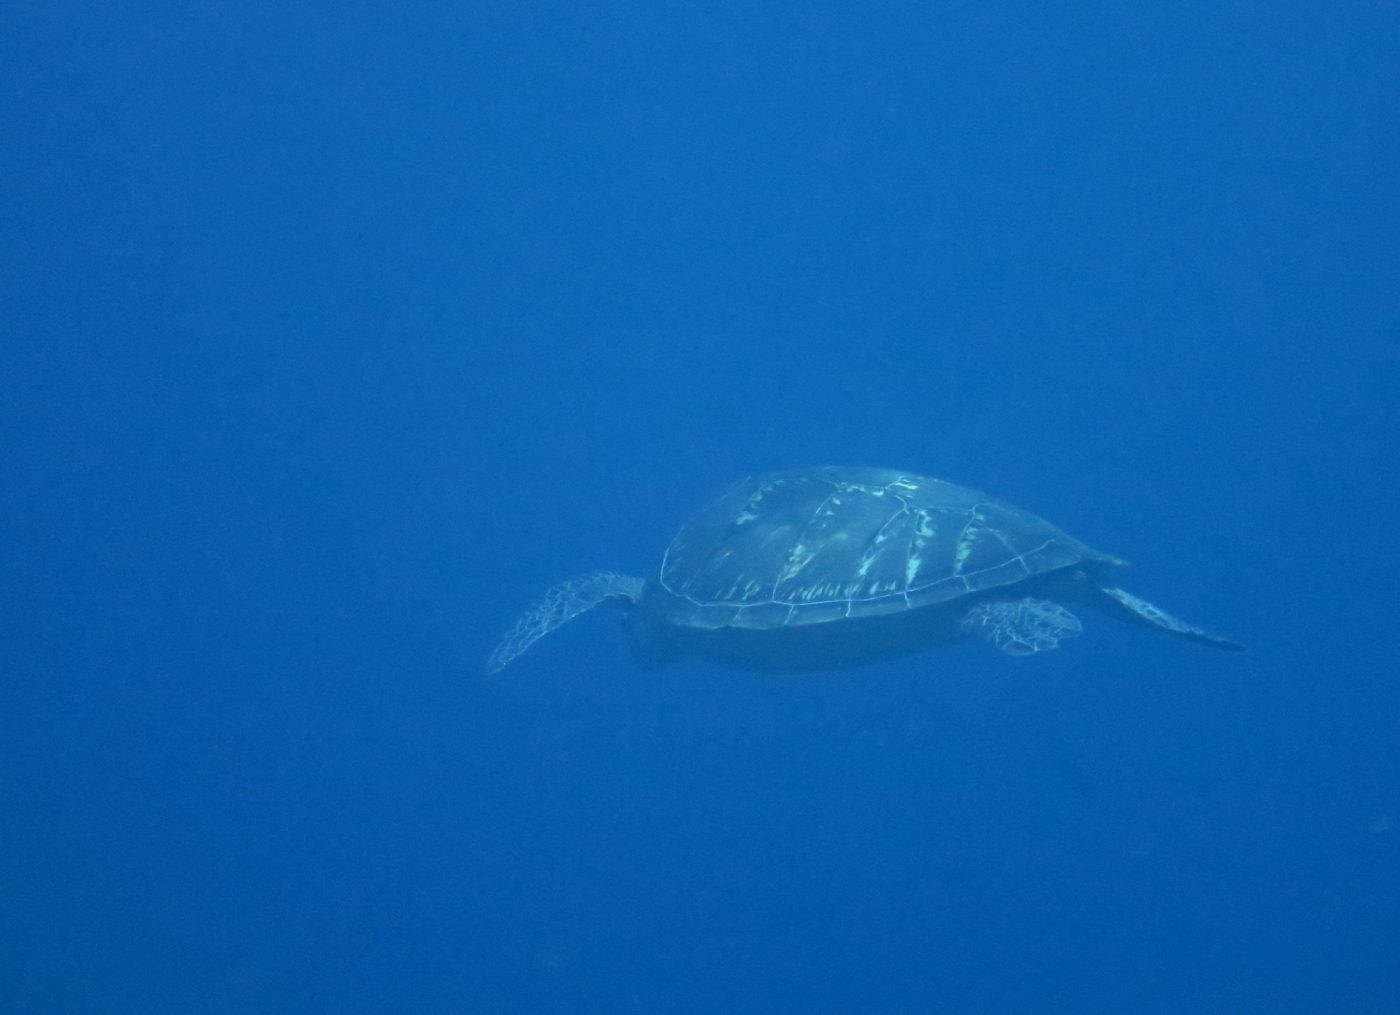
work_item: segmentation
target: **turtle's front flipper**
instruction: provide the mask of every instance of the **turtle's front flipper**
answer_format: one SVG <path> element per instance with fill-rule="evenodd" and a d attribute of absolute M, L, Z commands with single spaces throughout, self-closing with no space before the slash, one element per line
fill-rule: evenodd
<path fill-rule="evenodd" d="M 1082 626 L 1074 615 L 1056 603 L 1032 598 L 1010 601 L 996 600 L 978 603 L 966 613 L 961 622 L 962 629 L 986 639 L 1007 654 L 1022 656 L 1056 648 L 1061 640 L 1081 634 Z"/>
<path fill-rule="evenodd" d="M 1173 634 L 1211 646 L 1232 651 L 1244 651 L 1245 645 L 1214 635 L 1177 618 L 1158 607 L 1120 588 L 1101 586 L 1102 591 L 1141 620 Z"/>
<path fill-rule="evenodd" d="M 498 671 L 529 648 L 535 641 L 577 616 L 608 600 L 621 599 L 636 602 L 642 593 L 643 579 L 607 572 L 601 572 L 565 581 L 550 588 L 541 601 L 524 613 L 492 653 L 487 662 L 489 672 Z"/>

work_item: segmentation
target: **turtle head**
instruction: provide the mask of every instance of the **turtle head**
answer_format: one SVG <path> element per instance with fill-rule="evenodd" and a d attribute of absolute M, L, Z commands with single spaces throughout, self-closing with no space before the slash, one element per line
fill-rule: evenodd
<path fill-rule="evenodd" d="M 644 598 L 635 603 L 625 603 L 623 627 L 632 656 L 638 667 L 644 670 L 658 669 L 680 658 L 684 653 L 680 646 L 679 631 L 646 607 Z"/>

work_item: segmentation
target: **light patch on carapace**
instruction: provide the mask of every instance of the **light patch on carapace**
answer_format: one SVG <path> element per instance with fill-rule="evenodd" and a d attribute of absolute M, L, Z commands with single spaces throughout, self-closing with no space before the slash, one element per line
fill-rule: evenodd
<path fill-rule="evenodd" d="M 955 574 L 961 574 L 963 567 L 973 550 L 977 539 L 982 530 L 981 522 L 982 518 L 976 507 L 971 511 L 971 516 L 962 529 L 955 547 L 953 569 Z"/>
<path fill-rule="evenodd" d="M 815 556 L 814 552 L 804 544 L 799 543 L 792 551 L 778 579 L 778 585 L 791 581 L 798 575 Z"/>
<path fill-rule="evenodd" d="M 765 498 L 773 490 L 772 486 L 760 486 L 751 496 L 735 518 L 733 523 L 737 526 L 745 525 L 757 519 L 761 516 L 760 506 Z"/>
<path fill-rule="evenodd" d="M 973 549 L 973 537 L 970 531 L 965 530 L 955 549 L 954 564 L 954 574 L 961 574 L 964 566 Z"/>

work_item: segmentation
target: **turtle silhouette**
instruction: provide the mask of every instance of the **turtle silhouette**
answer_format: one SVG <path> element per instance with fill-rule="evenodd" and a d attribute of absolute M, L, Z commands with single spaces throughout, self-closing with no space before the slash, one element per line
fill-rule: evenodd
<path fill-rule="evenodd" d="M 1081 622 L 1062 602 L 1101 607 L 1118 617 L 1216 648 L 1239 651 L 1243 645 L 1207 632 L 1118 587 L 1113 578 L 1126 562 L 1095 550 L 1027 511 L 951 482 L 896 470 L 826 466 L 752 476 L 735 484 L 688 520 L 670 542 L 655 574 L 645 579 L 604 571 L 560 583 L 522 615 L 491 655 L 487 669 L 500 670 L 549 632 L 600 604 L 621 607 L 634 657 L 648 667 L 693 654 L 760 670 L 828 668 L 885 658 L 960 639 L 982 638 L 1007 654 L 1022 656 L 1045 651 L 1082 632 Z"/>

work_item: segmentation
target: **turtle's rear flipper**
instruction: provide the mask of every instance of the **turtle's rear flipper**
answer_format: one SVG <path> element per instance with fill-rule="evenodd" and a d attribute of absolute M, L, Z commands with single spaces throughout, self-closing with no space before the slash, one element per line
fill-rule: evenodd
<path fill-rule="evenodd" d="M 490 672 L 498 671 L 529 648 L 535 641 L 577 616 L 608 600 L 620 599 L 636 603 L 644 583 L 642 579 L 609 572 L 601 572 L 562 582 L 549 589 L 541 600 L 521 616 L 489 657 L 487 667 Z"/>
<path fill-rule="evenodd" d="M 1244 651 L 1245 645 L 1214 635 L 1177 618 L 1158 607 L 1120 588 L 1101 586 L 1102 591 L 1141 620 L 1156 627 L 1185 638 L 1218 648 L 1233 651 Z"/>
<path fill-rule="evenodd" d="M 986 639 L 1008 655 L 1024 656 L 1056 648 L 1062 639 L 1080 634 L 1083 627 L 1074 615 L 1056 603 L 1032 598 L 1010 601 L 998 600 L 982 602 L 972 607 L 961 620 L 962 629 Z"/>

